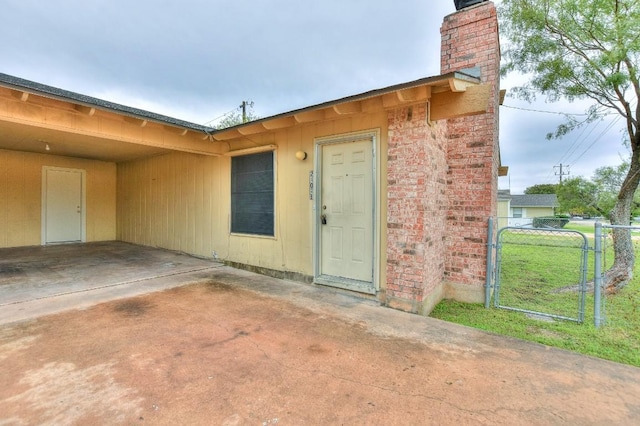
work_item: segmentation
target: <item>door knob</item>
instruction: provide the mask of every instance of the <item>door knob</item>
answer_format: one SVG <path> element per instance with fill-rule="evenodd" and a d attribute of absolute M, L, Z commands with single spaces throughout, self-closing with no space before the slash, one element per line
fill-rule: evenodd
<path fill-rule="evenodd" d="M 326 214 L 322 214 L 321 217 L 321 223 L 324 225 L 328 224 L 327 223 L 327 219 Z"/>

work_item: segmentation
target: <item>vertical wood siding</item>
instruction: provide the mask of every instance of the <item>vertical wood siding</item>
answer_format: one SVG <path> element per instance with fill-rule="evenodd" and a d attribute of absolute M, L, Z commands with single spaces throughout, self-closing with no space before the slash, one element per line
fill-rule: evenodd
<path fill-rule="evenodd" d="M 214 225 L 221 226 L 221 220 L 217 199 L 220 195 L 216 188 L 221 170 L 221 158 L 176 153 L 139 161 L 118 164 L 118 239 L 144 245 L 168 248 L 197 255 L 210 257 L 213 250 L 214 238 Z"/>
<path fill-rule="evenodd" d="M 230 202 L 230 157 L 219 157 L 182 153 L 175 153 L 143 160 L 118 164 L 117 236 L 120 240 L 144 245 L 161 247 L 211 258 L 213 250 L 222 259 L 254 266 L 313 275 L 313 201 L 309 199 L 309 173 L 314 167 L 314 138 L 377 128 L 386 129 L 386 112 L 372 115 L 364 115 L 312 125 L 296 127 L 254 136 L 249 140 L 233 143 L 232 149 L 240 149 L 252 146 L 276 144 L 276 176 L 275 237 L 267 237 L 231 234 L 229 228 Z M 307 151 L 309 157 L 304 161 L 297 160 L 294 153 L 299 150 Z"/>
<path fill-rule="evenodd" d="M 116 236 L 116 167 L 114 163 L 5 150 L 0 150 L 0 247 L 15 247 L 41 244 L 42 186 L 42 167 L 47 166 L 80 169 L 86 170 L 86 220 L 86 241 L 95 241 L 114 240 Z"/>

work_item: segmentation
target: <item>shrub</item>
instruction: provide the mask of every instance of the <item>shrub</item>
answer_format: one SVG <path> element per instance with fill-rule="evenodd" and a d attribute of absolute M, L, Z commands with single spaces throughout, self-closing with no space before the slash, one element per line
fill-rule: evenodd
<path fill-rule="evenodd" d="M 533 228 L 553 228 L 560 229 L 564 227 L 569 222 L 569 218 L 555 217 L 550 216 L 548 217 L 537 217 L 533 219 Z"/>

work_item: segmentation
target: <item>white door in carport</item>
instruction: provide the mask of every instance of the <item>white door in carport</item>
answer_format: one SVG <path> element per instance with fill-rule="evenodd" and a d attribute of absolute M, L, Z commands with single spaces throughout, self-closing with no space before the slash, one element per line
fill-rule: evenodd
<path fill-rule="evenodd" d="M 73 242 L 83 241 L 83 194 L 84 170 L 47 167 L 43 168 L 43 244 Z"/>

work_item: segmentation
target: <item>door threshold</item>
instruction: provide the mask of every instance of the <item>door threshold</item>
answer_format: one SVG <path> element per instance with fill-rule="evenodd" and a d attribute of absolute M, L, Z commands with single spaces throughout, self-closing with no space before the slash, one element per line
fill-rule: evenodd
<path fill-rule="evenodd" d="M 74 241 L 69 241 L 51 242 L 47 242 L 43 245 L 45 246 L 64 245 L 79 244 L 85 242 L 80 240 L 76 240 Z"/>
<path fill-rule="evenodd" d="M 339 288 L 356 292 L 374 295 L 376 294 L 376 290 L 371 282 L 357 280 L 334 276 L 322 275 L 314 278 L 314 284 L 316 284 Z"/>

